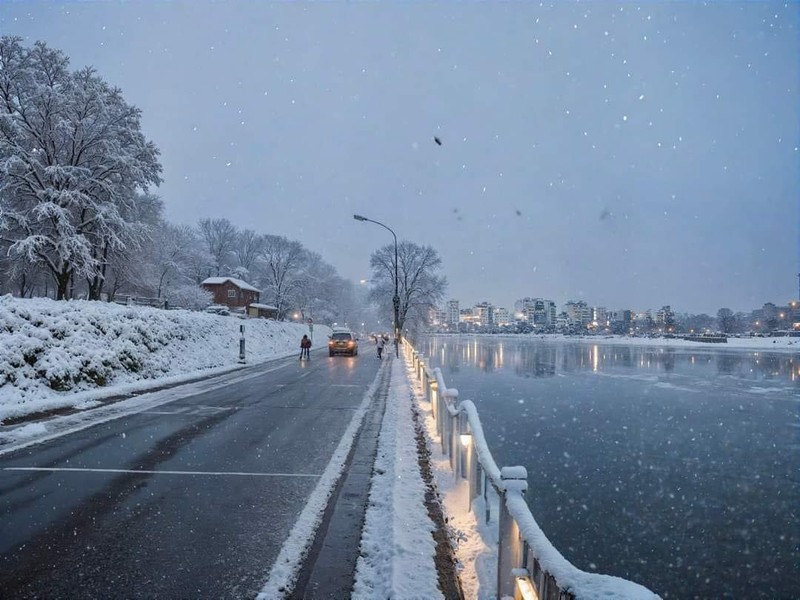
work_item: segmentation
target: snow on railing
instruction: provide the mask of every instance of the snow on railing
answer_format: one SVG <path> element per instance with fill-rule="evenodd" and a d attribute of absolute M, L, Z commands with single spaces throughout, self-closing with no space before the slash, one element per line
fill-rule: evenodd
<path fill-rule="evenodd" d="M 450 465 L 457 477 L 467 480 L 469 485 L 469 509 L 473 509 L 473 500 L 483 494 L 486 524 L 491 522 L 491 503 L 487 500 L 490 487 L 498 495 L 498 545 L 496 597 L 578 600 L 598 598 L 620 600 L 659 598 L 656 594 L 641 585 L 618 577 L 581 571 L 560 554 L 547 538 L 531 513 L 525 497 L 528 485 L 526 468 L 519 466 L 498 468 L 487 444 L 476 407 L 470 400 L 458 402 L 458 390 L 446 387 L 440 368 L 431 369 L 407 340 L 404 344 L 407 360 L 411 365 L 431 407 L 443 453 L 449 457 Z"/>

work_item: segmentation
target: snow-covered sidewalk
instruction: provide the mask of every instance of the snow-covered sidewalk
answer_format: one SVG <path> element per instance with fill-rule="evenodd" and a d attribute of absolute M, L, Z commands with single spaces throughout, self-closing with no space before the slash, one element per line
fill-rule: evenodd
<path fill-rule="evenodd" d="M 390 362 L 392 369 L 391 382 L 381 430 L 361 544 L 361 554 L 358 561 L 353 597 L 357 599 L 386 598 L 408 599 L 413 598 L 435 599 L 444 597 L 438 586 L 438 576 L 435 564 L 434 524 L 428 514 L 425 504 L 426 486 L 421 474 L 417 449 L 411 387 L 403 358 Z"/>

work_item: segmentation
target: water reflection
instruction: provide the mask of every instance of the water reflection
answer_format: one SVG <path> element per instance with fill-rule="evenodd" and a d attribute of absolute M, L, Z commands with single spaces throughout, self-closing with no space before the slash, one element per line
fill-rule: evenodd
<path fill-rule="evenodd" d="M 621 346 L 596 344 L 554 342 L 546 340 L 529 340 L 525 343 L 512 339 L 445 336 L 428 340 L 426 355 L 437 357 L 437 364 L 455 373 L 464 365 L 488 373 L 508 368 L 517 376 L 527 378 L 551 377 L 581 371 L 601 372 L 618 368 L 635 368 L 639 371 L 655 373 L 707 373 L 709 365 L 715 365 L 717 374 L 757 380 L 779 380 L 800 383 L 800 360 L 796 355 L 703 349 L 663 348 L 643 346 Z"/>
<path fill-rule="evenodd" d="M 671 348 L 518 338 L 440 336 L 425 340 L 421 347 L 433 366 L 442 368 L 447 384 L 459 389 L 460 398 L 472 400 L 478 408 L 490 448 L 498 464 L 526 466 L 529 476 L 529 504 L 540 525 L 559 550 L 579 568 L 612 574 L 640 582 L 666 598 L 747 597 L 776 598 L 800 597 L 800 482 L 799 421 L 800 355 L 711 349 Z"/>

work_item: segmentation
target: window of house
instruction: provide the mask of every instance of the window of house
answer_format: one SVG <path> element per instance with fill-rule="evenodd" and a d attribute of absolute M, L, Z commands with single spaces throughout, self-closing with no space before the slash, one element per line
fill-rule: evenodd
<path fill-rule="evenodd" d="M 236 298 L 236 290 L 232 289 L 229 289 L 228 292 L 228 298 Z"/>

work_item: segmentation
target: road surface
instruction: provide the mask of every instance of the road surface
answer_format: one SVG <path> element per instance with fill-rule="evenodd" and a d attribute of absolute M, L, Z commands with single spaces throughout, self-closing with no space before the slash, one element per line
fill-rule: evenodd
<path fill-rule="evenodd" d="M 285 359 L 264 365 L 264 372 L 200 394 L 189 396 L 0 457 L 0 588 L 2 597 L 197 597 L 236 598 L 256 596 L 264 583 L 270 568 L 382 364 L 372 356 L 330 358 L 317 352 L 307 361 Z"/>

